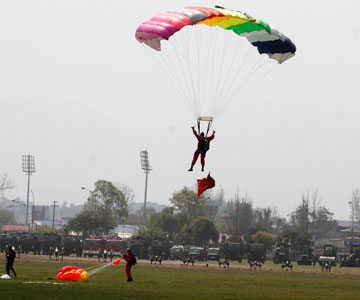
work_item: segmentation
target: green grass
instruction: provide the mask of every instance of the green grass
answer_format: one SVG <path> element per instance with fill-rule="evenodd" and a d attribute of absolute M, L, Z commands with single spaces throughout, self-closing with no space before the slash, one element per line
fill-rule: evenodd
<path fill-rule="evenodd" d="M 0 280 L 0 299 L 18 300 L 37 299 L 57 299 L 61 300 L 84 299 L 182 299 L 323 299 L 360 299 L 360 270 L 353 268 L 334 268 L 332 273 L 322 273 L 319 267 L 301 267 L 295 265 L 294 272 L 281 272 L 280 266 L 267 262 L 261 271 L 250 271 L 246 263 L 241 264 L 232 264 L 229 269 L 219 268 L 213 263 L 207 269 L 204 264 L 184 267 L 177 263 L 158 265 L 151 265 L 147 262 L 140 262 L 133 269 L 134 282 L 127 284 L 123 264 L 116 266 L 111 266 L 92 276 L 85 283 L 67 282 L 63 285 L 46 284 L 58 282 L 47 278 L 55 278 L 58 269 L 65 265 L 75 265 L 87 269 L 103 264 L 96 261 L 78 260 L 73 259 L 66 262 L 49 262 L 47 257 L 41 257 L 28 255 L 15 262 L 15 268 L 19 275 L 17 279 L 7 280 Z M 5 269 L 5 261 L 0 258 L 0 263 Z M 30 281 L 39 283 L 25 283 Z"/>

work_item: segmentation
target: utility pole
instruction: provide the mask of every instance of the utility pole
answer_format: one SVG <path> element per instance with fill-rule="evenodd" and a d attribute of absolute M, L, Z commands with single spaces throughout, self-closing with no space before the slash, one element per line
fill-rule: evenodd
<path fill-rule="evenodd" d="M 53 203 L 53 212 L 52 227 L 52 233 L 54 229 L 55 214 L 55 210 L 57 201 L 53 201 L 54 205 Z"/>
<path fill-rule="evenodd" d="M 30 177 L 35 171 L 35 161 L 34 156 L 30 155 L 23 155 L 22 158 L 22 168 L 26 175 L 28 175 L 27 195 L 26 211 L 25 224 L 25 225 L 29 226 L 28 222 L 29 206 L 29 202 L 30 182 Z"/>
<path fill-rule="evenodd" d="M 354 208 L 353 201 L 349 201 L 351 202 L 347 202 L 351 205 L 351 217 L 352 215 L 351 224 L 351 245 L 353 245 L 354 231 Z"/>
<path fill-rule="evenodd" d="M 146 215 L 146 210 L 147 194 L 148 176 L 151 170 L 152 172 L 152 167 L 150 166 L 148 152 L 149 151 L 145 150 L 140 152 L 141 163 L 141 167 L 145 174 L 146 174 L 145 181 L 145 185 L 144 204 L 144 220 L 146 221 L 147 216 Z"/>

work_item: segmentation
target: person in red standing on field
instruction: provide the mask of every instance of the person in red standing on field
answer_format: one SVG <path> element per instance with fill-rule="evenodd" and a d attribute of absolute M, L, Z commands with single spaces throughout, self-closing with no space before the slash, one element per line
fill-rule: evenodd
<path fill-rule="evenodd" d="M 131 275 L 131 269 L 132 267 L 136 262 L 135 256 L 132 254 L 130 249 L 128 249 L 127 252 L 127 254 L 124 254 L 123 257 L 126 261 L 126 266 L 125 270 L 127 277 L 127 282 L 129 282 L 133 281 L 133 279 Z"/>
<path fill-rule="evenodd" d="M 210 141 L 214 140 L 215 135 L 215 131 L 213 131 L 213 133 L 210 137 L 206 137 L 203 131 L 202 133 L 201 131 L 200 135 L 196 132 L 195 127 L 195 126 L 190 127 L 192 128 L 194 134 L 198 141 L 198 147 L 194 154 L 190 169 L 187 171 L 193 171 L 193 166 L 195 165 L 199 155 L 201 155 L 201 163 L 202 167 L 201 171 L 204 171 L 205 161 L 206 152 L 209 150 L 210 146 Z"/>

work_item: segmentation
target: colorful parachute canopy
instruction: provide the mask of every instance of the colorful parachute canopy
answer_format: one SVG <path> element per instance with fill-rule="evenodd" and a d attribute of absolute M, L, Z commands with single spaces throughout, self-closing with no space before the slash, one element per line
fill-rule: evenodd
<path fill-rule="evenodd" d="M 56 278 L 56 280 L 75 281 L 79 281 L 83 282 L 87 280 L 88 276 L 88 273 L 83 269 L 79 268 L 75 266 L 64 266 L 66 267 L 62 267 L 58 272 Z"/>
<path fill-rule="evenodd" d="M 197 180 L 198 186 L 198 199 L 200 196 L 205 190 L 215 187 L 215 181 L 210 175 L 210 171 L 208 175 L 208 176 L 204 178 L 200 179 Z"/>
<path fill-rule="evenodd" d="M 116 265 L 120 263 L 121 259 L 119 258 L 115 260 L 112 262 L 112 265 Z"/>
<path fill-rule="evenodd" d="M 253 17 L 243 12 L 217 7 L 203 7 L 191 6 L 184 9 L 176 10 L 158 14 L 141 24 L 136 31 L 136 38 L 139 42 L 144 43 L 156 50 L 161 51 L 161 40 L 167 40 L 177 32 L 186 26 L 204 24 L 210 26 L 218 26 L 226 30 L 231 30 L 238 35 L 246 38 L 253 46 L 257 47 L 259 53 L 267 55 L 279 63 L 283 62 L 295 55 L 296 47 L 291 40 L 276 29 L 261 19 Z"/>

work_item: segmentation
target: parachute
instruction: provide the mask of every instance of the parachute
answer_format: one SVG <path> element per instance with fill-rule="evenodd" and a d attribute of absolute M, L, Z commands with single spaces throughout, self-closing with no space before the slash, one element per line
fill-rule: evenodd
<path fill-rule="evenodd" d="M 198 120 L 210 122 L 240 98 L 244 98 L 246 91 L 255 85 L 277 65 L 281 64 L 295 55 L 296 47 L 291 40 L 271 25 L 259 18 L 253 17 L 246 13 L 220 7 L 205 7 L 191 6 L 183 9 L 160 13 L 154 16 L 149 20 L 142 23 L 136 30 L 135 37 L 141 43 L 150 47 L 151 53 L 155 56 L 161 67 L 174 85 L 184 101 Z"/>

